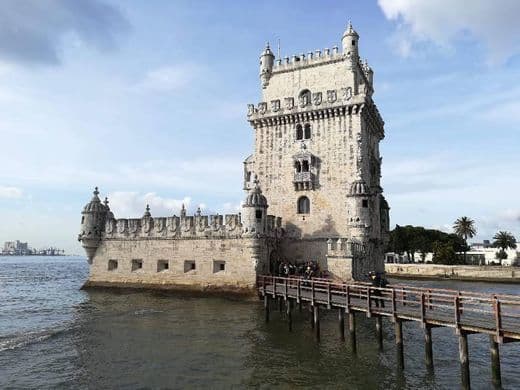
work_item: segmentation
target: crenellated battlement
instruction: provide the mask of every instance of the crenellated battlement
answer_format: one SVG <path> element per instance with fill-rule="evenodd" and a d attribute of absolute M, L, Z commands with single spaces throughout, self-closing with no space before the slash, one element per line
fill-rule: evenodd
<path fill-rule="evenodd" d="M 227 214 L 203 215 L 199 212 L 191 216 L 186 215 L 165 217 L 159 217 L 145 216 L 141 218 L 122 219 L 110 218 L 106 220 L 104 232 L 102 236 L 103 239 L 135 239 L 156 238 L 175 239 L 240 238 L 243 234 L 241 214 Z M 276 236 L 281 234 L 281 218 L 269 215 L 267 217 L 267 232 L 266 236 Z"/>
<path fill-rule="evenodd" d="M 276 59 L 275 58 L 272 74 L 287 72 L 308 67 L 323 65 L 329 63 L 343 61 L 348 58 L 345 54 L 340 52 L 338 46 L 334 46 L 332 49 L 326 48 L 322 50 L 316 50 L 313 52 L 303 53 Z"/>

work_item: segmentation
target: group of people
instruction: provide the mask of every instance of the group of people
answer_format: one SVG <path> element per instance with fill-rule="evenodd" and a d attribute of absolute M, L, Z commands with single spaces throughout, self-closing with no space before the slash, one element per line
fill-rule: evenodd
<path fill-rule="evenodd" d="M 286 277 L 290 277 L 294 276 L 298 277 L 302 277 L 305 279 L 320 278 L 325 277 L 319 266 L 318 262 L 314 261 L 301 262 L 301 263 L 276 260 L 272 266 L 272 274 L 275 276 Z"/>

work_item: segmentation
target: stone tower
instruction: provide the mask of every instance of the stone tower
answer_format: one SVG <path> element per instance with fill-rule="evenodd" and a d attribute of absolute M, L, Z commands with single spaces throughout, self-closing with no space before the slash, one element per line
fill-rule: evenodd
<path fill-rule="evenodd" d="M 348 263 L 347 272 L 359 280 L 370 270 L 383 270 L 383 250 L 389 228 L 388 205 L 383 196 L 380 184 L 382 158 L 379 152 L 379 143 L 384 137 L 384 123 L 372 98 L 374 90 L 372 69 L 359 58 L 359 36 L 350 23 L 342 36 L 342 51 L 335 47 L 276 59 L 268 44 L 260 57 L 260 79 L 262 98 L 258 105 L 248 105 L 248 119 L 255 133 L 255 152 L 244 161 L 244 189 L 252 188 L 252 178 L 256 176 L 273 214 L 282 217 L 288 238 L 283 243 L 282 257 L 293 260 L 318 260 L 328 267 L 339 258 Z M 343 269 L 337 272 L 345 278 Z"/>
<path fill-rule="evenodd" d="M 91 201 L 84 206 L 82 213 L 80 232 L 78 238 L 86 252 L 89 264 L 91 263 L 100 244 L 105 226 L 107 216 L 114 217 L 108 206 L 108 201 L 106 198 L 104 203 L 100 201 L 98 188 L 96 186 Z"/>

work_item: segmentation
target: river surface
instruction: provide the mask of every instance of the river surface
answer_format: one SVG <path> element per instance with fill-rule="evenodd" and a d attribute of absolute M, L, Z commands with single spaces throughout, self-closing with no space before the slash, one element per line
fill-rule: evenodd
<path fill-rule="evenodd" d="M 425 367 L 422 331 L 417 323 L 404 323 L 405 369 L 402 373 L 395 368 L 395 350 L 392 324 L 384 319 L 384 352 L 378 352 L 374 321 L 361 315 L 357 317 L 358 354 L 353 354 L 348 343 L 340 342 L 335 312 L 322 311 L 320 344 L 314 341 L 306 311 L 293 315 L 293 333 L 288 333 L 286 321 L 274 310 L 267 325 L 261 304 L 214 297 L 203 298 L 152 292 L 88 291 L 79 290 L 89 274 L 85 258 L 63 257 L 0 257 L 0 389 L 37 388 L 93 389 L 178 388 L 208 388 L 217 389 L 242 388 L 399 389 L 454 389 L 460 386 L 457 339 L 451 329 L 439 328 L 433 329 L 434 374 L 428 373 Z M 472 389 L 491 389 L 488 338 L 479 334 L 469 336 Z M 503 388 L 520 390 L 520 342 L 501 345 Z M 520 285 L 461 282 L 416 282 L 407 280 L 402 283 L 488 292 L 520 294 Z"/>

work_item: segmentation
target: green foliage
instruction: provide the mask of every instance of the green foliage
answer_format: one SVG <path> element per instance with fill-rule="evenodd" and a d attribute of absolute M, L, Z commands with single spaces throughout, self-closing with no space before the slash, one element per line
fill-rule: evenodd
<path fill-rule="evenodd" d="M 476 234 L 475 222 L 471 219 L 465 216 L 464 216 L 457 219 L 454 223 L 453 228 L 456 234 L 461 237 L 462 237 L 466 242 L 467 238 L 473 238 Z"/>
<path fill-rule="evenodd" d="M 502 249 L 501 249 L 496 253 L 495 258 L 501 261 L 507 259 L 508 256 L 506 252 Z"/>
<path fill-rule="evenodd" d="M 464 263 L 457 254 L 453 247 L 453 243 L 449 242 L 438 242 L 438 241 L 433 244 L 433 263 L 438 264 L 454 265 Z"/>
<path fill-rule="evenodd" d="M 423 261 L 427 252 L 440 253 L 437 257 L 437 261 L 442 261 L 446 264 L 454 264 L 460 262 L 459 256 L 455 252 L 465 252 L 468 248 L 464 239 L 455 234 L 450 234 L 440 231 L 432 229 L 426 229 L 423 227 L 417 227 L 409 225 L 403 226 L 396 225 L 395 229 L 390 232 L 390 239 L 387 250 L 400 254 L 406 253 L 409 259 L 413 262 L 416 252 L 420 254 Z"/>
<path fill-rule="evenodd" d="M 504 231 L 498 231 L 493 238 L 494 239 L 493 246 L 497 248 L 499 248 L 505 251 L 508 249 L 514 249 L 517 247 L 516 242 L 516 240 L 512 233 Z"/>

